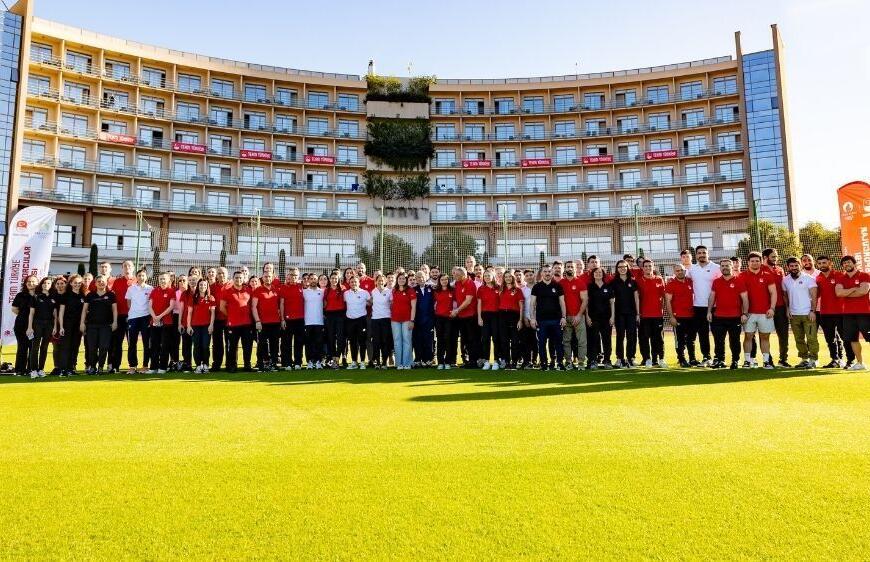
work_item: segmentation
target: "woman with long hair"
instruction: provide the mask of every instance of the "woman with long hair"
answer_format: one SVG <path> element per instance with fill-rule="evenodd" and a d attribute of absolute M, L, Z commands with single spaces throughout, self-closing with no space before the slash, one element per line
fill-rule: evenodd
<path fill-rule="evenodd" d="M 585 320 L 589 329 L 587 333 L 588 345 L 589 368 L 594 369 L 600 366 L 611 369 L 611 341 L 612 327 L 615 323 L 614 314 L 615 308 L 613 287 L 605 282 L 605 271 L 599 267 L 595 267 L 589 272 L 590 282 L 587 288 L 588 298 Z"/>
<path fill-rule="evenodd" d="M 53 282 L 52 277 L 44 277 L 40 282 L 34 296 L 33 305 L 30 310 L 27 334 L 31 341 L 30 357 L 29 362 L 31 371 L 29 376 L 33 379 L 45 377 L 44 367 L 46 362 L 49 344 L 54 334 L 57 318 L 56 300 L 52 294 Z"/>
<path fill-rule="evenodd" d="M 477 314 L 478 324 L 481 328 L 481 350 L 484 361 L 483 370 L 498 370 L 500 366 L 503 367 L 504 358 L 500 357 L 499 348 L 499 306 L 500 290 L 495 281 L 495 276 L 493 270 L 484 270 L 481 275 L 482 283 L 477 290 Z M 491 350 L 494 350 L 492 362 L 490 359 Z"/>
<path fill-rule="evenodd" d="M 210 291 L 208 279 L 199 279 L 194 287 L 195 291 L 189 299 L 189 304 L 186 308 L 186 318 L 187 332 L 192 342 L 193 359 L 196 365 L 194 373 L 205 373 L 209 371 L 209 360 L 210 340 L 214 329 L 215 311 L 215 300 Z"/>
<path fill-rule="evenodd" d="M 408 274 L 401 272 L 396 275 L 396 284 L 392 292 L 391 325 L 396 369 L 401 370 L 408 370 L 412 368 L 413 355 L 412 344 L 412 336 L 416 314 L 417 298 L 416 292 L 408 283 Z"/>
<path fill-rule="evenodd" d="M 150 297 L 153 287 L 147 283 L 149 274 L 145 268 L 141 268 L 136 274 L 136 282 L 127 289 L 125 296 L 128 303 L 127 326 L 122 328 L 127 330 L 128 340 L 128 374 L 133 375 L 138 371 L 138 344 L 141 336 L 143 351 L 143 367 L 147 369 L 150 359 L 150 318 L 149 307 Z"/>
<path fill-rule="evenodd" d="M 76 374 L 78 356 L 82 339 L 82 333 L 80 329 L 81 312 L 84 304 L 83 279 L 78 275 L 74 275 L 69 278 L 66 291 L 60 299 L 58 318 L 60 341 L 55 347 L 56 354 L 55 359 L 56 367 L 58 367 L 60 376 L 71 376 Z"/>
<path fill-rule="evenodd" d="M 117 307 L 115 294 L 107 290 L 107 277 L 99 274 L 95 279 L 95 290 L 85 296 L 84 303 L 81 314 L 80 329 L 86 336 L 86 357 L 87 375 L 101 375 L 106 361 L 111 343 L 112 332 L 117 328 Z"/>
<path fill-rule="evenodd" d="M 159 275 L 158 280 L 159 285 L 149 294 L 149 312 L 151 316 L 150 340 L 151 346 L 151 357 L 149 374 L 163 374 L 167 372 L 171 350 L 171 346 L 175 338 L 176 331 L 173 323 L 174 319 L 175 289 L 171 285 L 171 275 L 165 272 Z"/>
<path fill-rule="evenodd" d="M 192 359 L 191 355 L 192 349 L 192 342 L 187 333 L 186 316 L 185 309 L 189 296 L 190 289 L 188 276 L 182 274 L 177 276 L 175 284 L 176 292 L 176 296 L 173 317 L 177 331 L 173 333 L 174 340 L 170 352 L 174 365 L 173 369 L 190 372 Z M 181 347 L 181 352 L 179 355 L 179 344 Z"/>
<path fill-rule="evenodd" d="M 324 301 L 327 279 L 325 275 L 318 277 L 312 274 L 310 278 L 309 286 L 303 290 L 306 350 L 306 361 L 308 369 L 321 369 L 323 365 L 323 342 L 324 320 Z"/>
<path fill-rule="evenodd" d="M 327 357 L 328 365 L 333 368 L 337 368 L 341 362 L 345 361 L 344 320 L 344 313 L 346 309 L 343 294 L 345 289 L 341 285 L 340 273 L 334 271 L 329 277 L 328 284 L 324 291 L 324 318 L 326 329 Z"/>
<path fill-rule="evenodd" d="M 393 297 L 393 292 L 386 287 L 387 277 L 379 273 L 375 278 L 375 287 L 371 294 L 372 303 L 370 340 L 372 349 L 371 361 L 376 369 L 386 368 L 391 350 L 391 342 L 392 334 L 391 321 Z"/>
<path fill-rule="evenodd" d="M 637 344 L 640 305 L 637 281 L 626 260 L 619 260 L 616 264 L 616 276 L 610 283 L 614 297 L 614 324 L 616 331 L 615 351 L 616 359 L 615 367 L 633 367 Z"/>
<path fill-rule="evenodd" d="M 514 371 L 522 357 L 520 352 L 519 333 L 523 326 L 524 297 L 523 292 L 517 285 L 513 270 L 503 273 L 503 286 L 499 296 L 499 310 L 498 314 L 499 324 L 500 357 L 507 362 L 507 368 Z"/>
<path fill-rule="evenodd" d="M 431 367 L 434 360 L 434 344 L 433 333 L 435 321 L 434 310 L 433 287 L 426 283 L 427 275 L 422 268 L 416 272 L 415 282 L 412 286 L 416 292 L 417 299 L 416 314 L 412 337 L 414 352 L 415 366 Z"/>
<path fill-rule="evenodd" d="M 29 373 L 30 369 L 29 361 L 31 348 L 31 336 L 29 332 L 30 313 L 34 304 L 36 292 L 39 285 L 39 280 L 36 275 L 31 274 L 24 278 L 21 289 L 16 295 L 11 305 L 11 310 L 16 316 L 13 329 L 17 343 L 15 366 L 16 375 L 23 376 Z"/>
<path fill-rule="evenodd" d="M 60 311 L 63 304 L 67 297 L 68 287 L 68 282 L 65 276 L 60 275 L 55 278 L 52 286 L 51 293 L 54 299 L 56 312 L 53 333 L 53 339 L 52 352 L 54 368 L 50 374 L 61 376 L 65 376 L 62 365 L 63 365 L 64 342 L 63 339 L 63 319 Z"/>
<path fill-rule="evenodd" d="M 372 300 L 372 295 L 367 291 L 359 287 L 359 279 L 355 275 L 350 278 L 350 288 L 343 293 L 346 306 L 345 317 L 346 315 L 345 330 L 349 344 L 351 360 L 346 369 L 365 369 L 365 359 L 367 306 Z M 359 359 L 359 366 L 356 365 Z"/>
<path fill-rule="evenodd" d="M 454 293 L 450 283 L 450 274 L 444 273 L 439 276 L 433 293 L 436 340 L 437 347 L 436 354 L 437 370 L 450 369 L 456 362 L 456 349 L 453 334 L 454 326 L 451 314 L 454 308 Z"/>

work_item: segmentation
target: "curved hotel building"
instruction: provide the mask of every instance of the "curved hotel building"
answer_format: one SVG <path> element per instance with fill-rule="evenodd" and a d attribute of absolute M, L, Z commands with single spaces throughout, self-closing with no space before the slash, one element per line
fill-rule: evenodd
<path fill-rule="evenodd" d="M 298 70 L 233 61 L 142 44 L 32 17 L 32 0 L 21 0 L 3 15 L 3 70 L 0 85 L 5 95 L 1 188 L 5 222 L 22 206 L 40 204 L 57 208 L 55 259 L 59 273 L 87 260 L 88 246 L 97 243 L 102 258 L 129 257 L 133 247 L 160 247 L 167 262 L 193 255 L 214 262 L 223 250 L 232 262 L 244 261 L 256 242 L 247 226 L 259 214 L 267 258 L 283 247 L 290 262 L 311 263 L 339 254 L 350 261 L 358 244 L 368 244 L 381 221 L 381 203 L 366 195 L 363 173 L 378 166 L 364 156 L 368 117 L 381 117 L 375 103 L 366 104 L 366 76 Z M 636 247 L 635 217 L 642 217 L 641 245 L 652 255 L 704 243 L 718 256 L 732 253 L 753 215 L 792 228 L 793 217 L 779 36 L 773 25 L 771 50 L 743 54 L 737 33 L 734 56 L 596 74 L 506 79 L 440 79 L 429 88 L 432 101 L 421 114 L 431 122 L 435 154 L 428 167 L 430 196 L 407 204 L 414 212 L 387 212 L 390 232 L 417 232 L 459 226 L 480 233 L 479 249 L 498 255 L 500 217 L 519 223 L 510 243 L 516 256 L 579 257 L 581 252 L 600 254 L 606 261 Z M 137 211 L 141 211 L 147 229 L 137 230 Z"/>

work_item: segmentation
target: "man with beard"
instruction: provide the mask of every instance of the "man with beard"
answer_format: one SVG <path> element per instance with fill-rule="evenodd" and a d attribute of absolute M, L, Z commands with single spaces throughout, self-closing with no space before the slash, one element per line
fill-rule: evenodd
<path fill-rule="evenodd" d="M 789 257 L 786 262 L 788 274 L 783 281 L 783 289 L 787 303 L 787 310 L 798 353 L 801 361 L 795 368 L 802 369 L 816 368 L 819 347 L 817 336 L 818 329 L 816 316 L 817 296 L 817 285 L 814 277 L 803 272 L 799 260 L 794 257 Z"/>
<path fill-rule="evenodd" d="M 818 256 L 817 262 L 820 272 L 816 279 L 819 300 L 818 311 L 818 323 L 821 328 L 828 347 L 831 360 L 824 368 L 839 368 L 844 366 L 843 361 L 845 355 L 847 361 L 845 365 L 848 369 L 854 361 L 854 353 L 848 342 L 843 343 L 843 299 L 836 295 L 836 286 L 839 282 L 842 274 L 834 269 L 829 256 Z"/>
<path fill-rule="evenodd" d="M 850 366 L 849 370 L 865 370 L 862 359 L 862 351 L 859 337 L 863 336 L 865 341 L 870 341 L 870 299 L 868 295 L 870 291 L 870 274 L 857 270 L 854 256 L 847 255 L 840 259 L 844 271 L 835 288 L 836 296 L 843 298 L 843 322 L 844 340 L 850 344 L 855 355 L 855 363 Z"/>
<path fill-rule="evenodd" d="M 697 335 L 700 350 L 703 358 L 701 365 L 708 366 L 711 358 L 709 334 L 709 325 L 707 318 L 709 296 L 713 281 L 721 275 L 720 265 L 710 261 L 707 247 L 699 244 L 695 251 L 696 262 L 688 268 L 687 275 L 693 282 L 694 295 L 693 299 L 694 321 L 694 330 Z M 691 361 L 691 365 L 696 367 L 700 364 L 696 361 Z"/>
<path fill-rule="evenodd" d="M 779 346 L 779 360 L 778 365 L 787 368 L 791 367 L 787 359 L 788 355 L 789 337 L 789 324 L 782 283 L 785 276 L 785 272 L 781 267 L 777 265 L 778 259 L 778 253 L 776 249 L 772 248 L 767 248 L 762 253 L 764 265 L 761 267 L 776 277 L 776 282 L 777 300 L 773 320 Z"/>

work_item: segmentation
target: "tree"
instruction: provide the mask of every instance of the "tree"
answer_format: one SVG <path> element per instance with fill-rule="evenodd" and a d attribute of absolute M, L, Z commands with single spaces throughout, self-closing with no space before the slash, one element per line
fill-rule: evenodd
<path fill-rule="evenodd" d="M 828 229 L 823 225 L 816 221 L 812 221 L 803 226 L 799 231 L 799 239 L 802 247 L 803 253 L 807 253 L 815 257 L 821 255 L 826 255 L 837 264 L 842 254 L 842 245 L 840 229 Z"/>
<path fill-rule="evenodd" d="M 334 268 L 337 269 L 341 269 L 340 260 L 340 254 L 338 253 L 335 254 Z"/>
<path fill-rule="evenodd" d="M 644 251 L 642 247 L 639 247 L 638 250 L 638 254 L 637 258 L 644 258 Z"/>
<path fill-rule="evenodd" d="M 539 252 L 539 269 L 541 269 L 545 266 L 546 260 L 544 251 Z"/>
<path fill-rule="evenodd" d="M 161 272 L 161 258 L 159 246 L 155 246 L 153 254 L 152 263 L 152 274 L 156 280 Z"/>
<path fill-rule="evenodd" d="M 436 266 L 443 272 L 448 272 L 456 265 L 463 264 L 466 256 L 471 255 L 480 258 L 477 254 L 477 244 L 473 236 L 459 229 L 450 229 L 449 231 L 436 233 L 433 239 L 433 243 L 424 250 L 420 261 L 427 263 L 432 267 Z"/>
<path fill-rule="evenodd" d="M 792 256 L 799 257 L 802 253 L 802 248 L 797 236 L 791 231 L 784 227 L 765 220 L 750 223 L 749 232 L 750 236 L 741 240 L 738 245 L 737 255 L 745 260 L 749 252 L 754 250 L 760 252 L 767 248 L 775 248 L 782 259 Z"/>
<path fill-rule="evenodd" d="M 285 249 L 280 249 L 279 253 L 278 262 L 278 277 L 281 282 L 283 282 L 285 278 L 286 274 L 286 253 Z"/>
<path fill-rule="evenodd" d="M 226 267 L 226 263 L 227 253 L 225 249 L 222 249 L 219 256 L 219 266 L 222 267 Z"/>
<path fill-rule="evenodd" d="M 77 273 L 79 276 L 83 276 L 86 272 L 86 268 L 84 263 L 80 262 L 78 265 Z"/>
<path fill-rule="evenodd" d="M 402 238 L 394 234 L 385 234 L 383 238 L 384 252 L 383 251 L 384 261 L 382 265 L 384 273 L 393 271 L 398 267 L 403 267 L 407 269 L 414 267 L 417 261 L 417 257 L 411 245 Z M 381 237 L 377 236 L 374 241 L 374 246 L 372 250 L 367 247 L 362 245 L 358 246 L 357 251 L 360 260 L 367 264 L 379 264 L 381 252 Z"/>
<path fill-rule="evenodd" d="M 96 276 L 98 273 L 98 263 L 99 259 L 98 254 L 98 247 L 96 244 L 92 244 L 90 248 L 89 263 L 89 271 L 92 275 Z"/>

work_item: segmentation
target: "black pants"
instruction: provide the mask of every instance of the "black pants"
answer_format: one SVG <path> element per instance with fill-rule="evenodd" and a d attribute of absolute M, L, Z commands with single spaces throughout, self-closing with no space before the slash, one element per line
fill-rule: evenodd
<path fill-rule="evenodd" d="M 257 355 L 257 363 L 262 368 L 268 366 L 277 367 L 279 359 L 279 341 L 281 332 L 280 323 L 267 323 L 262 325 L 262 329 L 257 334 L 258 338 Z"/>
<path fill-rule="evenodd" d="M 529 365 L 535 363 L 538 357 L 537 338 L 536 330 L 524 324 L 523 328 L 518 332 L 519 344 L 519 350 L 521 358 L 524 364 Z"/>
<path fill-rule="evenodd" d="M 776 306 L 774 317 L 773 319 L 779 345 L 779 361 L 786 361 L 788 356 L 789 340 L 789 331 L 790 325 L 785 306 Z"/>
<path fill-rule="evenodd" d="M 54 346 L 53 353 L 54 353 L 55 369 L 62 371 L 75 371 L 82 337 L 79 327 L 70 325 L 64 327 L 64 334 Z"/>
<path fill-rule="evenodd" d="M 150 315 L 148 315 L 127 320 L 126 324 L 118 326 L 126 327 L 128 334 L 128 367 L 134 369 L 138 367 L 138 342 L 140 333 L 143 345 L 143 366 L 147 367 L 150 359 L 150 343 L 149 339 L 150 329 Z"/>
<path fill-rule="evenodd" d="M 412 342 L 414 361 L 430 363 L 434 358 L 434 317 L 429 317 L 415 322 L 412 332 Z"/>
<path fill-rule="evenodd" d="M 600 355 L 601 361 L 607 363 L 611 362 L 612 346 L 611 338 L 612 332 L 612 328 L 609 315 L 603 315 L 599 317 L 591 317 L 593 323 L 587 327 L 588 348 L 587 352 L 589 359 L 597 361 Z"/>
<path fill-rule="evenodd" d="M 169 346 L 169 360 L 171 364 L 176 365 L 179 361 L 179 348 L 181 341 L 181 333 L 179 332 L 180 318 L 178 314 L 172 313 L 174 330 L 171 336 L 171 340 Z"/>
<path fill-rule="evenodd" d="M 309 365 L 313 363 L 321 362 L 323 358 L 323 343 L 324 325 L 309 325 L 305 326 L 306 352 L 306 360 Z"/>
<path fill-rule="evenodd" d="M 123 315 L 119 314 L 117 318 L 117 326 L 120 328 L 113 331 L 112 336 L 109 360 L 110 366 L 116 370 L 120 370 L 123 356 L 123 344 L 127 335 L 126 326 L 127 328 L 127 315 Z"/>
<path fill-rule="evenodd" d="M 26 333 L 27 329 L 26 325 L 21 327 L 15 325 L 14 332 L 17 343 L 15 365 L 15 372 L 19 374 L 24 374 L 30 371 L 29 365 L 31 342 Z"/>
<path fill-rule="evenodd" d="M 284 367 L 291 366 L 301 366 L 302 362 L 304 346 L 305 328 L 304 319 L 287 319 L 285 322 L 285 327 L 281 334 L 281 362 Z"/>
<path fill-rule="evenodd" d="M 365 351 L 367 343 L 367 334 L 366 330 L 367 320 L 368 316 L 363 316 L 355 319 L 347 318 L 345 320 L 344 332 L 349 345 L 351 361 L 356 362 L 359 360 L 365 361 Z"/>
<path fill-rule="evenodd" d="M 725 358 L 725 341 L 726 335 L 728 336 L 732 362 L 739 362 L 742 347 L 741 340 L 741 335 L 742 325 L 739 317 L 735 318 L 720 318 L 714 317 L 711 325 L 711 329 L 713 334 L 715 359 L 724 362 Z"/>
<path fill-rule="evenodd" d="M 640 327 L 640 349 L 642 358 L 645 363 L 649 359 L 654 363 L 664 358 L 663 339 L 663 318 L 641 318 Z"/>
<path fill-rule="evenodd" d="M 48 352 L 48 347 L 52 337 L 52 332 L 53 326 L 50 324 L 34 324 L 33 329 L 34 336 L 31 342 L 29 363 L 31 370 L 43 371 L 46 363 Z"/>
<path fill-rule="evenodd" d="M 476 316 L 459 318 L 458 316 L 454 321 L 454 338 L 461 338 L 465 349 L 467 362 L 462 366 L 467 367 L 476 368 L 479 356 L 480 332 Z"/>
<path fill-rule="evenodd" d="M 213 340 L 213 357 L 212 370 L 219 370 L 224 363 L 226 333 L 226 319 L 216 319 L 214 321 L 212 338 Z"/>
<path fill-rule="evenodd" d="M 452 365 L 456 363 L 456 353 L 455 340 L 453 336 L 454 324 L 454 320 L 449 317 L 437 316 L 435 319 L 435 329 L 437 344 L 437 357 L 436 361 L 439 365 L 443 364 Z"/>
<path fill-rule="evenodd" d="M 481 312 L 482 326 L 480 326 L 481 338 L 481 357 L 486 361 L 490 361 L 492 354 L 495 361 L 501 359 L 499 351 L 500 340 L 499 331 L 499 322 L 498 311 Z M 495 353 L 491 354 L 494 348 Z"/>
<path fill-rule="evenodd" d="M 208 365 L 210 352 L 210 346 L 211 336 L 208 332 L 208 326 L 193 326 L 192 344 L 193 358 L 197 366 L 204 365 Z"/>
<path fill-rule="evenodd" d="M 372 353 L 370 359 L 374 364 L 387 365 L 392 347 L 392 331 L 390 318 L 371 319 L 370 326 L 369 340 L 371 345 Z"/>
<path fill-rule="evenodd" d="M 189 334 L 186 328 L 180 333 L 181 347 L 181 362 L 184 367 L 189 369 L 192 365 L 192 343 L 193 345 L 192 335 Z"/>
<path fill-rule="evenodd" d="M 848 362 L 854 362 L 855 356 L 850 344 L 846 341 L 845 345 L 842 338 L 843 328 L 843 318 L 841 315 L 819 314 L 818 323 L 823 332 L 823 335 L 828 346 L 830 356 L 832 360 L 841 360 L 845 357 Z"/>
<path fill-rule="evenodd" d="M 616 348 L 615 352 L 617 360 L 634 360 L 637 346 L 638 326 L 636 314 L 616 313 L 615 317 L 616 339 Z"/>
<path fill-rule="evenodd" d="M 689 361 L 696 360 L 695 347 L 696 330 L 698 326 L 697 316 L 687 318 L 677 318 L 678 324 L 674 329 L 676 353 L 679 360 L 685 360 L 687 352 Z M 701 340 L 700 346 L 703 357 L 709 358 L 709 339 L 706 334 Z M 709 331 L 709 324 L 704 320 L 704 329 Z M 705 343 L 706 342 L 706 352 L 704 351 Z"/>
<path fill-rule="evenodd" d="M 708 359 L 711 357 L 709 336 L 710 332 L 710 325 L 707 320 L 707 307 L 699 306 L 693 307 L 694 316 L 693 317 L 694 331 L 697 337 L 700 351 L 703 358 Z M 694 358 L 691 353 L 690 358 Z"/>
<path fill-rule="evenodd" d="M 149 339 L 151 356 L 150 363 L 151 370 L 167 370 L 172 347 L 177 341 L 177 326 L 164 324 L 158 327 L 152 326 L 150 329 L 150 335 Z"/>
<path fill-rule="evenodd" d="M 499 310 L 499 351 L 498 355 L 501 359 L 514 365 L 522 359 L 520 351 L 519 338 L 519 331 L 517 327 L 520 317 L 519 312 L 514 310 Z"/>
<path fill-rule="evenodd" d="M 91 368 L 102 369 L 106 362 L 111 344 L 111 338 L 112 334 L 111 325 L 87 325 L 85 338 L 86 342 L 86 361 L 87 367 Z"/>
<path fill-rule="evenodd" d="M 327 354 L 328 358 L 337 361 L 343 358 L 345 347 L 344 325 L 345 315 L 344 311 L 327 311 L 324 316 L 326 331 Z"/>
<path fill-rule="evenodd" d="M 227 327 L 226 331 L 228 339 L 226 365 L 228 370 L 235 370 L 237 367 L 237 358 L 239 345 L 241 341 L 244 366 L 245 370 L 251 370 L 252 341 L 251 330 L 251 325 Z"/>

